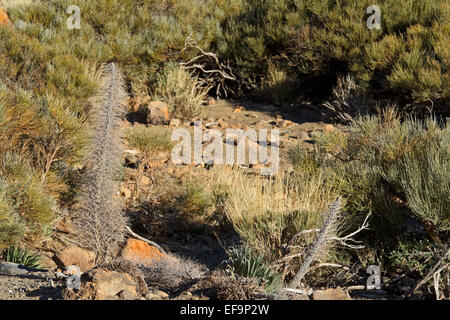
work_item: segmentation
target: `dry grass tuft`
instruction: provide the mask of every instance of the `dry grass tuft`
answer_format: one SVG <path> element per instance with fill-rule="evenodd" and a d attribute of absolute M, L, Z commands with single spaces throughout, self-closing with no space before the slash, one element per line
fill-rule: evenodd
<path fill-rule="evenodd" d="M 171 141 L 171 131 L 168 129 L 157 127 L 146 127 L 138 126 L 128 130 L 127 135 L 128 140 L 131 146 L 140 149 L 144 153 L 147 158 L 159 152 L 168 151 L 172 150 L 173 144 Z"/>
<path fill-rule="evenodd" d="M 24 6 L 34 4 L 40 2 L 40 0 L 0 0 L 0 7 L 4 7 L 6 9 L 15 7 L 20 6 Z"/>
<path fill-rule="evenodd" d="M 302 230 L 320 228 L 323 218 L 321 213 L 337 196 L 337 191 L 328 180 L 324 172 L 318 171 L 312 175 L 300 172 L 291 174 L 283 173 L 274 179 L 270 179 L 246 175 L 243 171 L 222 167 L 212 170 L 211 183 L 218 183 L 223 186 L 228 186 L 229 191 L 224 202 L 224 210 L 227 217 L 232 223 L 235 229 L 244 241 L 249 245 L 268 262 L 274 262 L 282 256 L 281 247 L 285 244 L 297 233 Z"/>
<path fill-rule="evenodd" d="M 186 118 L 191 118 L 200 114 L 203 105 L 206 99 L 209 88 L 204 86 L 200 80 L 184 68 L 175 64 L 168 64 L 164 69 L 161 75 L 159 76 L 157 85 L 155 89 L 155 95 L 163 99 L 169 106 L 169 110 L 174 116 Z"/>

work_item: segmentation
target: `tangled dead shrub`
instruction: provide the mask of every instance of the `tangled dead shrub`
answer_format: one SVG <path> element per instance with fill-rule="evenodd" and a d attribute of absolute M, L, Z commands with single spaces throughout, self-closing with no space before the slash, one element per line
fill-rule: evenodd
<path fill-rule="evenodd" d="M 148 285 L 163 290 L 171 291 L 174 290 L 181 285 L 199 279 L 203 274 L 200 265 L 192 260 L 171 254 L 167 254 L 160 259 L 154 261 L 150 267 L 146 267 L 142 269 L 144 273 L 145 279 Z"/>
<path fill-rule="evenodd" d="M 220 271 L 212 274 L 203 281 L 202 287 L 208 290 L 208 294 L 212 299 L 227 300 L 250 300 L 265 295 L 265 290 L 259 283 L 258 279 L 245 277 L 232 277 L 221 271 Z"/>
<path fill-rule="evenodd" d="M 354 117 L 365 114 L 369 111 L 368 102 L 362 95 L 358 93 L 358 87 L 353 79 L 349 74 L 345 77 L 338 77 L 337 83 L 332 92 L 331 99 L 323 104 L 326 109 L 324 115 L 329 117 L 330 119 L 344 123 L 350 123 Z"/>

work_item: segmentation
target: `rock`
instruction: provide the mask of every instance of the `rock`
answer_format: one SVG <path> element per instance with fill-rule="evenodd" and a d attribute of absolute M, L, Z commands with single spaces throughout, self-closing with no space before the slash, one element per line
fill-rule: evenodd
<path fill-rule="evenodd" d="M 215 127 L 220 123 L 216 121 L 212 122 L 209 122 L 205 124 L 205 128 L 209 128 L 208 129 Z"/>
<path fill-rule="evenodd" d="M 300 131 L 297 135 L 298 139 L 304 140 L 308 140 L 310 138 L 307 132 L 305 131 Z"/>
<path fill-rule="evenodd" d="M 168 167 L 166 171 L 167 171 L 168 174 L 173 174 L 175 172 L 175 168 L 171 167 Z"/>
<path fill-rule="evenodd" d="M 150 266 L 154 260 L 159 261 L 163 255 L 158 249 L 141 240 L 133 239 L 130 238 L 121 253 L 122 258 L 128 261 L 148 266 Z"/>
<path fill-rule="evenodd" d="M 152 292 L 148 292 L 150 293 L 147 293 L 145 297 L 147 298 L 145 299 L 152 300 L 162 300 L 162 297 L 158 295 L 159 294 Z"/>
<path fill-rule="evenodd" d="M 286 120 L 280 120 L 276 122 L 276 125 L 281 128 L 285 128 L 292 125 L 293 124 L 292 121 Z"/>
<path fill-rule="evenodd" d="M 5 25 L 10 26 L 12 25 L 11 21 L 10 21 L 5 9 L 1 7 L 0 8 L 0 25 Z"/>
<path fill-rule="evenodd" d="M 127 155 L 125 158 L 125 164 L 129 167 L 136 167 L 136 165 L 139 159 L 136 155 Z"/>
<path fill-rule="evenodd" d="M 15 275 L 24 275 L 28 274 L 28 269 L 21 265 L 15 263 L 9 262 L 0 262 L 0 273 L 2 274 Z"/>
<path fill-rule="evenodd" d="M 121 187 L 120 190 L 120 195 L 125 198 L 127 199 L 131 197 L 131 192 L 128 188 L 124 187 Z"/>
<path fill-rule="evenodd" d="M 226 122 L 222 120 L 219 120 L 218 123 L 219 127 L 223 129 L 226 129 L 228 127 Z"/>
<path fill-rule="evenodd" d="M 94 269 L 88 272 L 87 277 L 93 284 L 93 288 L 95 292 L 94 299 L 97 300 L 113 300 L 117 299 L 121 295 L 127 299 L 133 299 L 137 296 L 136 285 L 133 279 L 130 275 L 126 273 L 122 273 L 114 271 L 109 271 L 104 269 L 98 268 L 100 269 Z"/>
<path fill-rule="evenodd" d="M 315 300 L 351 300 L 351 299 L 348 293 L 338 286 L 337 288 L 331 288 L 323 290 L 317 290 L 313 292 L 313 296 L 312 299 Z"/>
<path fill-rule="evenodd" d="M 49 257 L 45 255 L 42 255 L 39 261 L 39 264 L 41 268 L 48 270 L 53 270 L 58 268 L 58 265 L 54 262 L 53 255 L 52 253 L 52 256 Z"/>
<path fill-rule="evenodd" d="M 328 124 L 324 127 L 323 131 L 326 132 L 330 132 L 334 130 L 334 126 L 332 124 Z"/>
<path fill-rule="evenodd" d="M 134 294 L 128 290 L 122 290 L 118 295 L 121 299 L 126 300 L 131 300 L 135 299 L 136 295 L 137 294 Z"/>
<path fill-rule="evenodd" d="M 159 290 L 155 293 L 157 294 L 162 298 L 168 298 L 169 296 L 166 292 Z"/>
<path fill-rule="evenodd" d="M 81 272 L 85 272 L 91 269 L 95 266 L 95 253 L 92 251 L 80 248 L 81 247 L 71 246 L 56 254 L 53 258 L 58 267 L 62 268 L 66 268 L 72 265 L 78 266 Z"/>
<path fill-rule="evenodd" d="M 64 273 L 69 276 L 76 275 L 81 276 L 81 272 L 82 273 L 80 269 L 77 265 L 70 265 L 65 269 Z"/>
<path fill-rule="evenodd" d="M 181 120 L 177 119 L 171 119 L 169 125 L 173 127 L 179 127 L 181 124 Z"/>
<path fill-rule="evenodd" d="M 142 176 L 140 180 L 140 184 L 144 186 L 146 186 L 150 185 L 151 181 L 150 180 L 147 176 Z"/>
<path fill-rule="evenodd" d="M 322 133 L 321 130 L 314 130 L 310 132 L 309 131 L 309 135 L 312 139 L 313 138 L 319 137 Z"/>
<path fill-rule="evenodd" d="M 153 101 L 151 102 L 150 102 L 148 107 L 147 122 L 148 123 L 155 125 L 162 124 L 167 124 L 169 120 L 169 111 L 168 106 L 166 103 L 159 101 Z"/>
<path fill-rule="evenodd" d="M 131 149 L 129 150 L 125 150 L 124 153 L 131 155 L 137 155 L 141 152 L 138 150 Z"/>
<path fill-rule="evenodd" d="M 77 297 L 77 295 L 72 288 L 67 288 L 66 286 L 61 292 L 61 296 L 63 300 L 75 300 Z"/>

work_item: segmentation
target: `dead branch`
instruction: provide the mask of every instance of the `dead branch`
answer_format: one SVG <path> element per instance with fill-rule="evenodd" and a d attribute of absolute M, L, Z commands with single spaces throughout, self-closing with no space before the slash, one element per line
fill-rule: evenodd
<path fill-rule="evenodd" d="M 301 281 L 308 271 L 311 264 L 324 249 L 327 245 L 329 243 L 330 235 L 335 231 L 337 222 L 340 214 L 341 198 L 339 197 L 335 202 L 331 204 L 327 218 L 325 222 L 314 243 L 310 247 L 307 251 L 306 256 L 294 278 L 289 285 L 289 287 L 295 288 L 300 287 Z"/>
<path fill-rule="evenodd" d="M 342 245 L 345 247 L 348 247 L 352 249 L 361 249 L 365 247 L 362 245 L 358 245 L 358 243 L 361 243 L 361 241 L 354 240 L 353 237 L 357 234 L 366 229 L 368 229 L 369 223 L 368 225 L 368 220 L 371 214 L 369 213 L 366 217 L 363 223 L 360 228 L 359 228 L 355 231 L 345 236 L 341 237 L 334 237 L 330 239 L 336 241 L 337 241 Z M 347 242 L 352 242 L 357 244 L 351 244 Z"/>
<path fill-rule="evenodd" d="M 293 244 L 294 240 L 305 235 L 315 233 L 320 232 L 320 229 L 308 229 L 310 230 L 305 230 L 301 231 L 293 236 L 289 241 L 287 244 L 283 245 L 282 246 L 284 250 L 288 251 L 291 249 L 299 247 L 294 245 Z M 298 257 L 304 254 L 304 252 L 303 252 L 292 255 L 283 257 L 280 261 L 284 261 L 289 260 L 293 258 Z"/>
<path fill-rule="evenodd" d="M 320 232 L 320 229 L 311 229 L 307 230 L 304 230 L 298 233 L 292 237 L 288 244 L 289 247 L 289 244 L 293 242 L 293 240 L 294 240 L 299 237 L 303 236 L 307 234 L 315 233 Z"/>
<path fill-rule="evenodd" d="M 202 74 L 202 78 L 206 85 L 216 87 L 216 94 L 220 97 L 221 90 L 226 98 L 229 92 L 234 92 L 226 85 L 225 80 L 233 81 L 237 81 L 230 66 L 221 62 L 215 53 L 204 51 L 190 35 L 185 41 L 185 46 L 182 50 L 182 52 L 192 49 L 198 50 L 200 54 L 191 59 L 187 62 L 180 63 L 180 65 L 189 70 L 194 70 Z"/>
<path fill-rule="evenodd" d="M 296 293 L 304 296 L 308 296 L 310 294 L 304 290 L 300 289 L 284 288 L 282 289 L 284 290 L 291 293 Z"/>
<path fill-rule="evenodd" d="M 327 218 L 323 226 L 320 230 L 314 229 L 301 231 L 293 237 L 296 237 L 315 232 L 319 232 L 315 241 L 303 252 L 287 256 L 281 259 L 283 261 L 289 260 L 296 257 L 306 255 L 299 269 L 289 286 L 295 288 L 300 286 L 301 281 L 308 271 L 323 267 L 335 267 L 347 270 L 350 268 L 342 265 L 330 263 L 322 263 L 310 269 L 311 264 L 331 242 L 338 242 L 342 245 L 354 249 L 360 249 L 365 246 L 359 245 L 360 241 L 355 240 L 353 237 L 369 227 L 368 220 L 370 216 L 370 213 L 367 215 L 362 224 L 358 229 L 345 236 L 341 237 L 333 236 L 337 231 L 340 218 L 340 214 L 341 198 L 338 198 L 335 202 L 331 204 Z"/>
<path fill-rule="evenodd" d="M 334 263 L 321 263 L 312 267 L 311 267 L 309 271 L 311 271 L 322 267 L 326 267 L 341 268 L 345 270 L 349 270 L 349 267 L 342 265 Z"/>
<path fill-rule="evenodd" d="M 450 262 L 446 262 L 447 259 L 450 255 L 450 249 L 447 249 L 446 253 L 440 259 L 429 272 L 426 277 L 417 283 L 416 286 L 403 296 L 403 298 L 405 298 L 409 297 L 416 291 L 425 284 L 433 277 L 437 277 L 435 275 L 439 273 L 443 270 L 450 267 Z"/>

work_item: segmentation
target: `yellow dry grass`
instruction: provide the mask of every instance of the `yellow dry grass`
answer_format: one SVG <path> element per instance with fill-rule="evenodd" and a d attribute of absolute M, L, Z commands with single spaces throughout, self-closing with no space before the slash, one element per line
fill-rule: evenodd
<path fill-rule="evenodd" d="M 224 212 L 242 238 L 267 259 L 272 261 L 279 258 L 277 248 L 298 232 L 307 229 L 320 228 L 323 218 L 322 214 L 331 202 L 337 198 L 337 192 L 323 172 L 319 171 L 315 174 L 289 173 L 281 173 L 272 179 L 260 176 L 250 175 L 242 170 L 238 170 L 225 166 L 221 166 L 210 170 L 211 174 L 203 180 L 205 186 L 213 187 L 217 190 L 222 190 L 226 195 L 224 203 Z"/>
<path fill-rule="evenodd" d="M 2 7 L 6 9 L 11 8 L 16 6 L 25 5 L 29 5 L 33 3 L 39 2 L 41 0 L 0 0 L 0 7 Z"/>

